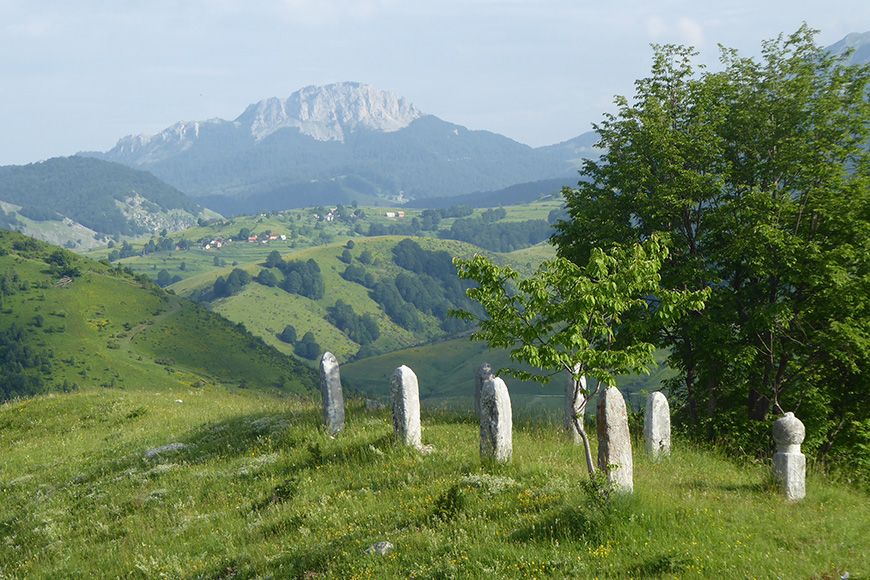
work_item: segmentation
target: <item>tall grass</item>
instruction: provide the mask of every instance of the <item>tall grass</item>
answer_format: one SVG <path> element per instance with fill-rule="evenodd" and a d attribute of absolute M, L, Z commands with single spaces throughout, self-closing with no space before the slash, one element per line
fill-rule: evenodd
<path fill-rule="evenodd" d="M 395 445 L 387 412 L 367 413 L 356 400 L 349 404 L 347 429 L 332 440 L 323 432 L 316 403 L 244 391 L 209 388 L 173 392 L 93 391 L 6 404 L 0 407 L 0 531 L 0 576 L 21 577 L 320 577 L 701 577 L 838 577 L 848 570 L 852 578 L 870 573 L 870 504 L 866 495 L 810 475 L 806 501 L 787 504 L 770 485 L 767 464 L 736 461 L 677 440 L 671 458 L 655 464 L 635 448 L 635 495 L 604 497 L 586 478 L 580 452 L 552 425 L 520 421 L 514 432 L 514 462 L 505 466 L 482 466 L 478 459 L 478 427 L 464 415 L 423 412 L 424 442 L 435 446 L 428 456 Z M 382 539 L 394 543 L 395 551 L 385 557 L 365 554 L 366 547 Z M 145 450 L 180 442 L 186 447 L 145 459 Z"/>

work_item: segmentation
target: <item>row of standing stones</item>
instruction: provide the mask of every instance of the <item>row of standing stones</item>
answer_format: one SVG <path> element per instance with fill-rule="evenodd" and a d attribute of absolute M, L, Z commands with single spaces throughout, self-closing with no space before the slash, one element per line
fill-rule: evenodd
<path fill-rule="evenodd" d="M 633 492 L 633 458 L 626 403 L 620 391 L 610 386 L 599 397 L 597 409 L 598 465 L 614 489 L 627 493 Z M 509 393 L 505 382 L 493 374 L 490 364 L 483 363 L 476 374 L 474 401 L 475 410 L 480 422 L 480 453 L 482 461 L 502 463 L 512 461 L 512 411 Z M 806 460 L 800 449 L 806 433 L 802 423 L 790 411 L 773 424 L 773 436 L 778 448 L 773 458 L 774 474 L 787 500 L 799 500 L 805 497 Z M 412 369 L 404 365 L 397 368 L 391 377 L 391 393 L 394 434 L 402 444 L 427 452 L 432 448 L 422 444 L 418 379 Z M 671 448 L 671 425 L 669 405 L 664 393 L 654 392 L 647 399 L 644 421 L 644 443 L 646 452 L 655 459 L 667 456 Z M 344 403 L 338 361 L 332 353 L 327 352 L 321 357 L 320 368 L 324 423 L 330 435 L 334 436 L 344 428 Z M 575 443 L 579 442 L 573 419 L 582 409 L 574 398 L 573 389 L 566 390 L 565 426 Z"/>

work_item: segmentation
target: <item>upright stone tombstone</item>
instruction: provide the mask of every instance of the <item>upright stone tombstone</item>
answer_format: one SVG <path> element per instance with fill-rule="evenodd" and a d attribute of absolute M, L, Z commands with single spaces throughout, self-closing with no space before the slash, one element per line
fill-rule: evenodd
<path fill-rule="evenodd" d="M 477 369 L 475 376 L 474 407 L 476 416 L 480 419 L 480 401 L 482 385 L 485 380 L 493 376 L 490 363 L 485 362 Z"/>
<path fill-rule="evenodd" d="M 608 480 L 616 490 L 627 493 L 633 492 L 633 460 L 626 405 L 621 392 L 615 387 L 609 387 L 600 395 L 597 410 L 598 466 L 607 476 Z"/>
<path fill-rule="evenodd" d="M 644 420 L 644 436 L 646 452 L 653 458 L 665 457 L 670 453 L 671 443 L 671 426 L 669 404 L 664 394 L 658 391 L 650 394 L 647 398 Z"/>
<path fill-rule="evenodd" d="M 408 366 L 402 365 L 395 370 L 391 378 L 391 392 L 394 434 L 404 445 L 422 448 L 419 391 L 418 380 L 416 375 Z"/>
<path fill-rule="evenodd" d="M 582 423 L 584 419 L 585 407 L 585 397 L 581 392 L 575 393 L 574 389 L 573 377 L 569 376 L 565 386 L 564 411 L 564 417 L 563 422 L 564 428 L 570 439 L 575 445 L 582 444 L 582 439 L 578 431 L 575 426 L 573 418 L 576 415 Z M 580 383 L 581 389 L 585 391 L 587 387 L 586 378 L 581 376 Z"/>
<path fill-rule="evenodd" d="M 345 412 L 339 367 L 336 357 L 331 352 L 325 352 L 322 356 L 320 363 L 320 382 L 323 405 L 323 414 L 325 426 L 330 435 L 334 435 L 344 429 Z"/>
<path fill-rule="evenodd" d="M 773 423 L 773 436 L 777 446 L 777 450 L 773 457 L 774 474 L 784 494 L 788 500 L 796 501 L 804 498 L 806 494 L 805 482 L 806 466 L 806 458 L 801 452 L 800 446 L 805 437 L 805 428 L 802 422 L 794 416 L 793 412 L 789 412 Z"/>
<path fill-rule="evenodd" d="M 483 381 L 480 402 L 480 453 L 482 461 L 494 461 L 498 463 L 505 463 L 510 461 L 512 457 L 512 409 L 508 390 L 503 380 L 497 377 L 490 377 Z"/>

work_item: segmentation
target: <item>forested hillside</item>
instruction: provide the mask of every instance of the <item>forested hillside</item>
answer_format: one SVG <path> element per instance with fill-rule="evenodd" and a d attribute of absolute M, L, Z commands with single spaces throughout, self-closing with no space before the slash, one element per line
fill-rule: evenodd
<path fill-rule="evenodd" d="M 172 230 L 192 225 L 201 211 L 200 207 L 181 192 L 148 173 L 113 163 L 85 157 L 61 157 L 30 165 L 0 167 L 0 200 L 21 206 L 19 214 L 36 221 L 59 220 L 65 217 L 101 234 L 116 235 L 130 235 L 167 227 Z"/>

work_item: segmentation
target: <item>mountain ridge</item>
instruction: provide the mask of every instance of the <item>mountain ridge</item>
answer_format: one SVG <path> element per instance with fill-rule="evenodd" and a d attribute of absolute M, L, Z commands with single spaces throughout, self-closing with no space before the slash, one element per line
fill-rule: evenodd
<path fill-rule="evenodd" d="M 158 177 L 194 197 L 208 197 L 213 206 L 247 212 L 298 207 L 313 203 L 337 203 L 358 199 L 366 203 L 393 202 L 498 189 L 512 184 L 572 175 L 577 169 L 579 157 L 589 152 L 568 143 L 536 149 L 494 132 L 470 129 L 422 112 L 407 100 L 365 84 L 348 82 L 300 89 L 286 99 L 274 97 L 251 104 L 232 121 L 220 119 L 180 122 L 153 136 L 127 136 L 108 152 L 84 152 L 80 154 L 149 170 Z M 306 184 L 315 184 L 316 200 L 306 190 Z M 342 188 L 328 185 L 342 180 Z"/>

